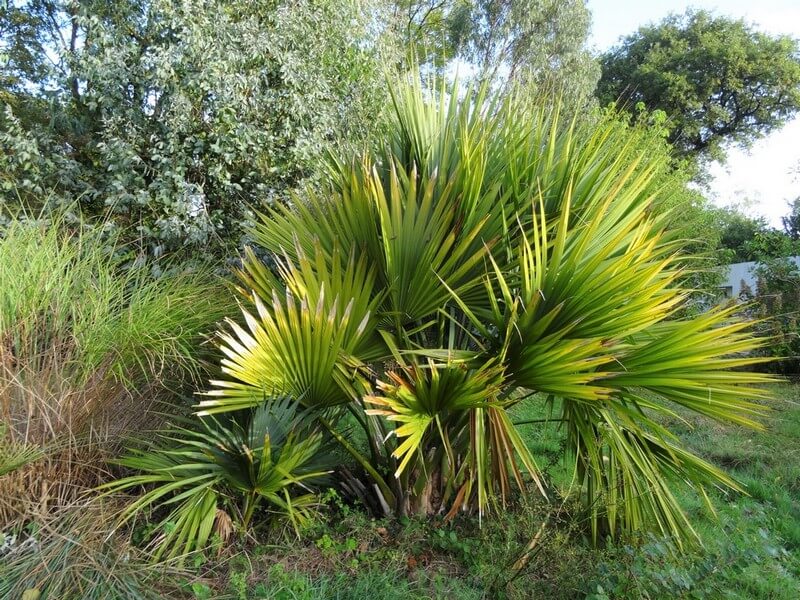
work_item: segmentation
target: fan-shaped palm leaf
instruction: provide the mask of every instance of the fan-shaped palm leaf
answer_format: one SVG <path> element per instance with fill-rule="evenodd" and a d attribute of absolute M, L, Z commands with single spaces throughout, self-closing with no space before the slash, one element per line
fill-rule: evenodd
<path fill-rule="evenodd" d="M 324 482 L 328 470 L 321 433 L 311 427 L 307 418 L 298 415 L 296 402 L 287 397 L 270 398 L 256 409 L 233 415 L 223 421 L 210 417 L 201 420 L 202 430 L 179 429 L 159 442 L 132 453 L 119 461 L 119 465 L 142 472 L 102 486 L 108 493 L 155 485 L 129 505 L 123 514 L 125 521 L 148 507 L 160 507 L 170 510 L 160 523 L 163 533 L 154 541 L 157 546 L 156 559 L 164 554 L 173 557 L 201 549 L 208 543 L 221 501 L 243 496 L 240 526 L 246 530 L 256 507 L 263 501 L 275 512 L 283 513 L 297 527 L 305 521 L 313 494 L 296 492 Z"/>

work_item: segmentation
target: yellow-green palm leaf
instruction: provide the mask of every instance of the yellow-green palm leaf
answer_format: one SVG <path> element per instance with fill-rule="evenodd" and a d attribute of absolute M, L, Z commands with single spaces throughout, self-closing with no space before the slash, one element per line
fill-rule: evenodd
<path fill-rule="evenodd" d="M 682 449 L 660 418 L 683 408 L 720 420 L 756 427 L 768 377 L 746 371 L 759 344 L 732 308 L 714 308 L 692 318 L 682 317 L 690 291 L 681 287 L 692 257 L 686 257 L 670 214 L 669 155 L 649 134 L 605 117 L 566 124 L 551 102 L 538 107 L 513 94 L 500 98 L 487 89 L 428 89 L 415 80 L 392 88 L 393 124 L 382 142 L 363 156 L 332 159 L 327 183 L 261 215 L 252 236 L 270 255 L 271 265 L 261 264 L 254 253 L 247 254 L 239 277 L 258 314 L 244 313 L 246 328 L 231 323 L 223 338 L 225 377 L 201 404 L 203 411 L 216 412 L 257 404 L 266 394 L 286 393 L 311 409 L 345 408 L 362 429 L 370 452 L 360 452 L 327 410 L 320 419 L 379 487 L 384 512 L 486 510 L 533 485 L 546 490 L 533 457 L 508 416 L 513 404 L 559 399 L 567 444 L 566 460 L 575 465 L 577 494 L 586 502 L 596 536 L 650 527 L 682 538 L 693 533 L 672 491 L 677 484 L 735 486 L 724 473 Z M 435 484 L 442 503 L 417 502 Z"/>

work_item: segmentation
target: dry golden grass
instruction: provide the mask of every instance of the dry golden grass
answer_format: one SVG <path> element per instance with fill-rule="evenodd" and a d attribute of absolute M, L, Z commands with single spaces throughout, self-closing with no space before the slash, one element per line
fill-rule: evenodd
<path fill-rule="evenodd" d="M 26 450 L 36 455 L 0 477 L 0 530 L 75 502 L 83 493 L 108 479 L 107 459 L 117 453 L 127 437 L 159 426 L 161 418 L 155 410 L 160 402 L 175 403 L 176 394 L 199 384 L 203 369 L 199 360 L 205 335 L 228 310 L 227 292 L 206 273 L 184 273 L 153 280 L 145 269 L 126 268 L 114 255 L 106 240 L 91 231 L 75 231 L 58 222 L 47 227 L 18 220 L 1 233 L 0 242 L 0 396 L 0 460 Z"/>

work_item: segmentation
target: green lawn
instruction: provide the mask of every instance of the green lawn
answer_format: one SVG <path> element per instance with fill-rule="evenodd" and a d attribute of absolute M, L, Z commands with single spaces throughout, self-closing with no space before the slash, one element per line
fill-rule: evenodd
<path fill-rule="evenodd" d="M 710 494 L 716 517 L 698 496 L 685 488 L 678 492 L 704 545 L 679 554 L 669 541 L 652 536 L 595 549 L 588 544 L 578 507 L 539 503 L 515 507 L 481 524 L 467 519 L 450 524 L 416 522 L 396 523 L 373 521 L 360 512 L 333 499 L 335 517 L 319 523 L 299 540 L 273 546 L 256 545 L 220 564 L 213 558 L 202 566 L 207 576 L 183 587 L 196 597 L 301 599 L 424 598 L 626 598 L 800 599 L 800 385 L 777 385 L 764 432 L 724 426 L 689 415 L 669 423 L 693 451 L 729 470 L 743 484 L 748 494 L 718 491 Z M 527 441 L 558 488 L 564 491 L 570 484 L 571 467 L 557 462 L 562 435 L 557 423 L 534 423 L 523 426 Z M 516 422 L 548 418 L 545 406 L 515 411 Z M 541 529 L 525 567 L 515 572 L 512 566 Z"/>

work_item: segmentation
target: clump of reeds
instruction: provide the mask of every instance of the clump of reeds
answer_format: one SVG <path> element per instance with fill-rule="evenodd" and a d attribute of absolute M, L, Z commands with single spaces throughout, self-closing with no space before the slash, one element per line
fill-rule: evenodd
<path fill-rule="evenodd" d="M 44 224 L 40 221 L 16 219 L 0 232 L 0 419 L 5 433 L 0 437 L 0 459 L 27 452 L 36 458 L 0 473 L 0 527 L 71 502 L 84 491 L 100 483 L 106 476 L 105 459 L 125 437 L 156 425 L 154 408 L 158 402 L 172 402 L 200 376 L 203 337 L 230 308 L 225 289 L 215 278 L 201 268 L 153 279 L 146 265 L 132 266 L 97 227 L 67 226 L 62 218 Z"/>
<path fill-rule="evenodd" d="M 66 505 L 38 519 L 35 531 L 5 538 L 7 542 L 0 547 L 0 598 L 20 598 L 101 600 L 155 599 L 177 597 L 179 582 L 193 579 L 192 575 L 167 562 L 156 565 L 130 544 L 128 534 L 114 530 L 116 511 L 97 502 Z"/>

